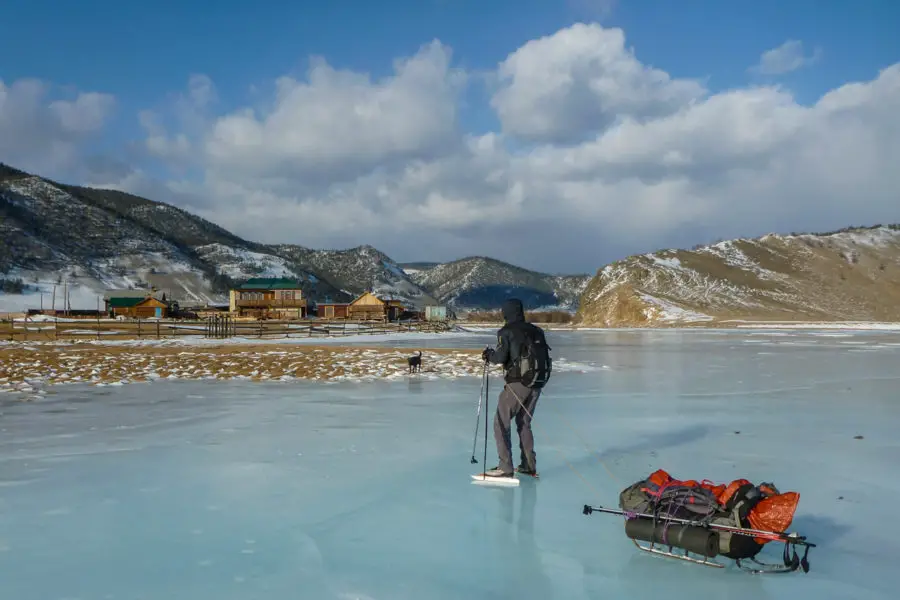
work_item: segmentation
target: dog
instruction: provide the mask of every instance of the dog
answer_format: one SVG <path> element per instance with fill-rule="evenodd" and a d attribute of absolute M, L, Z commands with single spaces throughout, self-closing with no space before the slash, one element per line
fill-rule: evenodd
<path fill-rule="evenodd" d="M 421 371 L 422 361 L 422 352 L 418 350 L 418 354 L 414 356 L 408 357 L 408 368 L 410 373 L 414 372 Z"/>

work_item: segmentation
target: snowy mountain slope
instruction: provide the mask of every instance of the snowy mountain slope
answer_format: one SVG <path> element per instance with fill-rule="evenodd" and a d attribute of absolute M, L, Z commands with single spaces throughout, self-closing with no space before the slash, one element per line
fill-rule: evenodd
<path fill-rule="evenodd" d="M 56 308 L 62 308 L 63 287 L 68 288 L 70 308 L 96 308 L 98 297 L 109 288 L 145 288 L 154 286 L 184 304 L 227 303 L 227 289 L 232 282 L 275 272 L 300 278 L 308 295 L 341 293 L 289 259 L 265 253 L 264 246 L 246 241 L 200 218 L 168 205 L 117 192 L 62 185 L 4 166 L 0 171 L 0 279 L 24 284 L 25 294 L 0 294 L 0 312 L 40 308 L 42 300 L 38 292 L 45 292 L 44 307 L 50 307 L 56 284 Z"/>
<path fill-rule="evenodd" d="M 141 287 L 155 284 L 154 279 L 170 277 L 170 295 L 196 298 L 200 301 L 208 301 L 216 294 L 210 282 L 206 281 L 204 268 L 189 254 L 170 241 L 117 214 L 83 201 L 50 182 L 34 176 L 5 178 L 0 184 L 0 215 L 2 219 L 3 243 L 0 247 L 0 270 L 6 279 L 21 279 L 36 294 L 39 290 L 47 293 L 46 306 L 50 306 L 54 283 L 58 284 L 57 307 L 62 308 L 62 287 L 67 281 L 73 308 L 95 308 L 103 290 L 112 287 Z M 40 305 L 40 298 L 27 294 L 17 297 L 4 296 L 0 310 L 19 310 Z"/>
<path fill-rule="evenodd" d="M 788 320 L 900 320 L 900 225 L 851 228 L 824 234 L 768 235 L 753 239 L 739 239 L 698 247 L 691 251 L 675 250 L 632 256 L 601 268 L 584 291 L 577 318 L 584 325 L 617 326 L 647 326 L 733 319 Z"/>
<path fill-rule="evenodd" d="M 490 309 L 498 307 L 509 296 L 519 297 L 528 309 L 554 309 L 573 310 L 577 307 L 580 295 L 591 278 L 587 275 L 556 276 L 539 273 L 486 257 L 470 257 L 443 264 L 425 263 L 407 263 L 406 272 L 411 274 L 412 280 L 426 289 L 439 300 L 457 309 Z"/>
<path fill-rule="evenodd" d="M 174 206 L 132 195 L 121 191 L 81 187 L 61 184 L 60 188 L 83 201 L 128 219 L 159 235 L 181 248 L 191 248 L 208 244 L 218 243 L 238 248 L 259 249 L 260 245 L 243 239 L 204 219 Z"/>
<path fill-rule="evenodd" d="M 253 277 L 297 277 L 310 300 L 348 301 L 373 285 L 376 293 L 418 305 L 434 301 L 388 257 L 368 245 L 339 251 L 309 249 L 294 245 L 266 245 L 242 239 L 215 224 L 170 205 L 116 191 L 87 188 L 56 183 L 0 164 L 0 290 L 25 289 L 25 294 L 0 293 L 0 312 L 37 308 L 42 304 L 38 291 L 45 292 L 46 307 L 50 305 L 54 284 L 67 285 L 72 308 L 95 308 L 103 289 L 156 287 L 183 303 L 225 303 L 229 285 Z M 56 293 L 56 308 L 62 307 L 62 287 Z"/>
<path fill-rule="evenodd" d="M 218 243 L 214 243 L 195 247 L 195 251 L 204 261 L 215 265 L 218 272 L 235 281 L 253 277 L 288 278 L 296 278 L 311 285 L 317 283 L 318 279 L 313 273 L 302 268 L 290 260 L 276 254 L 252 251 L 242 247 L 236 247 Z"/>

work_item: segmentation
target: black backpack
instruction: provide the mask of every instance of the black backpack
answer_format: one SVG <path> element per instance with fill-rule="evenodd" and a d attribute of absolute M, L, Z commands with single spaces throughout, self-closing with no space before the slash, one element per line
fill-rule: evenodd
<path fill-rule="evenodd" d="M 549 380 L 552 370 L 552 359 L 549 354 L 551 349 L 547 344 L 542 331 L 536 327 L 529 327 L 520 333 L 524 337 L 518 361 L 518 371 L 520 382 L 527 387 L 538 389 L 543 388 Z"/>

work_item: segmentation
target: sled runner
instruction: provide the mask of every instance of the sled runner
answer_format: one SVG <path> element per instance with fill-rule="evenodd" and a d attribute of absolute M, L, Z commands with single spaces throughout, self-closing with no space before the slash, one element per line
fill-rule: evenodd
<path fill-rule="evenodd" d="M 753 484 L 745 479 L 736 479 L 726 486 L 708 481 L 676 480 L 663 470 L 657 470 L 646 479 L 636 482 L 620 493 L 619 509 L 583 505 L 583 514 L 588 515 L 597 512 L 625 516 L 625 534 L 641 551 L 712 567 L 723 568 L 727 565 L 712 559 L 720 556 L 733 560 L 740 569 L 753 573 L 778 573 L 809 570 L 808 552 L 815 544 L 808 542 L 805 536 L 784 532 L 790 525 L 799 500 L 799 494 L 795 492 L 782 493 L 771 483 Z M 784 542 L 783 566 L 759 562 L 756 557 L 766 544 L 773 541 Z M 803 558 L 798 557 L 797 546 L 804 546 Z M 744 565 L 745 561 L 751 562 L 754 566 Z"/>

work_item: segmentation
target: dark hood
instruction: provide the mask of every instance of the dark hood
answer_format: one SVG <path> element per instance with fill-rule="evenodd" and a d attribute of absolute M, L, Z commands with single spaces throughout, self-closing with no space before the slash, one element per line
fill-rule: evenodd
<path fill-rule="evenodd" d="M 506 323 L 524 321 L 525 319 L 523 304 L 520 300 L 513 298 L 504 302 L 501 309 L 503 317 Z"/>

